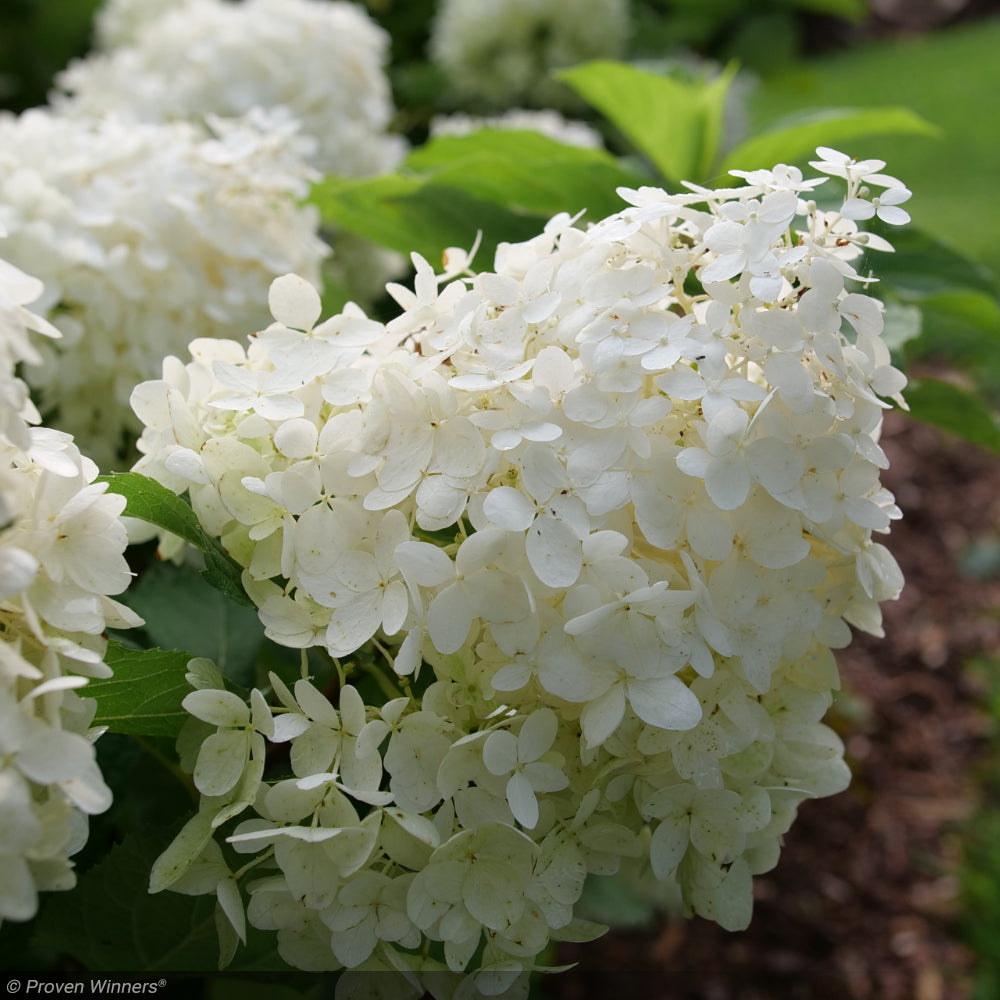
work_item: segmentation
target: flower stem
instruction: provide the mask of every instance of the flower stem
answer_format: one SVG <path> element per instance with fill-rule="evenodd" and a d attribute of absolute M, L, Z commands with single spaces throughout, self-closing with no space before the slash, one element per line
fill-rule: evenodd
<path fill-rule="evenodd" d="M 404 692 L 402 690 L 374 660 L 370 660 L 361 664 L 363 670 L 369 674 L 375 681 L 383 693 L 390 700 L 404 696 Z"/>

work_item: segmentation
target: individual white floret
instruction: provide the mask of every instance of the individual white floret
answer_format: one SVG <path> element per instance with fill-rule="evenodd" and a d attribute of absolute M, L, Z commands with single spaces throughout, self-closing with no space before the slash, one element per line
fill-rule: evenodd
<path fill-rule="evenodd" d="M 406 913 L 406 898 L 413 876 L 401 875 L 394 878 L 374 871 L 365 871 L 344 883 L 338 894 L 337 903 L 323 912 L 322 918 L 331 931 L 331 948 L 335 956 L 348 968 L 356 968 L 369 958 L 379 941 L 395 942 L 404 948 L 417 948 L 421 939 L 420 931 Z"/>
<path fill-rule="evenodd" d="M 488 736 L 483 746 L 484 763 L 493 775 L 509 776 L 506 789 L 507 800 L 514 816 L 525 829 L 532 829 L 538 822 L 539 814 L 536 792 L 555 792 L 567 786 L 569 780 L 555 762 L 541 759 L 550 750 L 558 729 L 558 719 L 551 710 L 542 707 L 526 718 L 516 736 L 508 730 L 496 730 Z"/>

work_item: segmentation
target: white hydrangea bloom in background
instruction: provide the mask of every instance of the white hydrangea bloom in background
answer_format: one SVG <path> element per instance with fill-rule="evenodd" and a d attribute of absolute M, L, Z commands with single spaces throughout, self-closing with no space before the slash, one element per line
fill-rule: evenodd
<path fill-rule="evenodd" d="M 210 3 L 214 0 L 105 0 L 94 15 L 94 40 L 96 47 L 102 50 L 109 50 L 133 44 L 144 31 L 155 21 L 169 12 L 195 4 Z"/>
<path fill-rule="evenodd" d="M 4 251 L 11 261 L 45 281 L 39 309 L 59 324 L 64 339 L 39 346 L 42 362 L 25 372 L 43 412 L 56 412 L 56 425 L 72 431 L 80 446 L 106 469 L 113 464 L 124 436 L 138 429 L 127 404 L 134 383 L 155 374 L 164 355 L 182 348 L 194 335 L 211 336 L 248 329 L 266 322 L 267 288 L 274 276 L 293 267 L 315 283 L 326 248 L 319 238 L 317 212 L 298 204 L 311 176 L 297 153 L 295 129 L 276 129 L 272 121 L 217 122 L 217 135 L 209 139 L 189 123 L 138 124 L 107 117 L 100 121 L 63 118 L 41 109 L 0 118 L 0 221 L 9 232 Z"/>
<path fill-rule="evenodd" d="M 218 730 L 205 739 L 194 770 L 203 807 L 153 870 L 152 891 L 181 884 L 214 831 L 248 857 L 237 879 L 251 925 L 277 931 L 281 955 L 299 967 L 471 972 L 483 993 L 498 987 L 494 976 L 528 973 L 550 940 L 583 940 L 601 930 L 573 915 L 587 873 L 653 879 L 684 908 L 735 930 L 751 920 L 753 875 L 772 869 L 800 801 L 841 791 L 850 780 L 838 736 L 822 722 L 839 682 L 832 650 L 850 642 L 850 626 L 880 633 L 879 602 L 897 596 L 903 580 L 878 537 L 900 513 L 878 478 L 887 461 L 877 441 L 883 412 L 905 387 L 881 339 L 882 311 L 855 266 L 867 249 L 889 247 L 857 229 L 870 183 L 896 192 L 886 207 L 898 207 L 906 188 L 867 165 L 821 148 L 817 169 L 847 181 L 846 198 L 823 211 L 810 199 L 821 182 L 785 165 L 741 174 L 745 187 L 669 194 L 659 189 L 621 190 L 628 207 L 584 231 L 559 215 L 532 241 L 498 248 L 493 270 L 473 275 L 457 252 L 444 276 L 415 254 L 415 289 L 389 286 L 402 312 L 385 326 L 352 309 L 322 321 L 319 296 L 302 278 L 288 274 L 271 285 L 272 324 L 246 343 L 195 340 L 189 362 L 167 359 L 162 378 L 137 386 L 132 402 L 144 425 L 138 470 L 189 496 L 198 518 L 244 568 L 243 581 L 272 639 L 293 647 L 321 646 L 336 660 L 341 686 L 329 700 L 305 676 L 290 687 L 276 676 L 246 704 L 202 685 L 188 708 Z M 260 762 L 265 742 L 288 743 L 292 777 L 270 779 Z M 366 705 L 355 677 L 377 676 L 385 697 Z M 417 940 L 438 944 L 444 963 L 414 953 Z M 234 899 L 218 897 L 231 922 Z"/>
<path fill-rule="evenodd" d="M 57 340 L 62 334 L 50 323 L 27 307 L 43 296 L 44 286 L 41 281 L 0 257 L 0 322 L 3 335 L 0 339 L 0 438 L 6 446 L 23 450 L 29 447 L 30 437 L 28 425 L 38 423 L 40 418 L 21 379 L 15 376 L 15 370 L 20 363 L 38 364 L 42 359 L 28 336 L 32 331 Z M 6 488 L 0 485 L 0 526 L 8 522 L 9 518 L 5 504 Z M 6 237 L 6 230 L 0 226 L 0 238 Z M 2 476 L 9 474 L 4 462 Z"/>
<path fill-rule="evenodd" d="M 386 70 L 390 38 L 358 4 L 322 0 L 246 0 L 240 4 L 218 0 L 190 0 L 169 4 L 117 0 L 98 17 L 99 39 L 106 49 L 74 63 L 58 77 L 54 103 L 59 113 L 79 117 L 99 117 L 109 112 L 135 122 L 202 121 L 207 114 L 235 119 L 262 108 L 294 121 L 314 145 L 307 159 L 321 173 L 363 176 L 392 170 L 404 154 L 403 139 L 388 133 L 394 111 Z"/>
<path fill-rule="evenodd" d="M 110 0 L 98 12 L 95 24 L 99 50 L 69 66 L 59 77 L 51 103 L 59 115 L 91 119 L 111 115 L 125 121 L 152 123 L 186 121 L 209 132 L 217 130 L 219 119 L 250 122 L 254 128 L 270 127 L 289 157 L 292 146 L 317 175 L 370 176 L 395 169 L 406 153 L 406 140 L 390 131 L 395 112 L 386 70 L 390 38 L 359 5 L 325 0 L 178 0 Z M 323 268 L 325 280 L 352 299 L 366 303 L 381 295 L 386 281 L 406 270 L 402 256 L 340 229 L 324 234 L 335 249 Z"/>
<path fill-rule="evenodd" d="M 87 842 L 87 816 L 105 811 L 112 799 L 97 764 L 92 744 L 99 732 L 89 729 L 96 705 L 74 693 L 91 677 L 111 676 L 104 659 L 104 628 L 139 625 L 132 613 L 110 597 L 126 589 L 131 576 L 123 554 L 127 539 L 120 517 L 125 501 L 94 482 L 98 468 L 78 451 L 70 436 L 34 425 L 38 418 L 13 370 L 14 363 L 40 360 L 26 337 L 29 329 L 57 338 L 58 331 L 26 307 L 42 294 L 42 282 L 0 259 L 0 920 L 26 921 L 36 915 L 39 891 L 69 889 L 76 883 L 70 858 Z"/>
<path fill-rule="evenodd" d="M 462 136 L 484 129 L 515 130 L 534 131 L 566 145 L 592 149 L 603 148 L 603 140 L 599 132 L 585 122 L 571 120 L 551 109 L 514 109 L 497 116 L 478 117 L 459 113 L 435 116 L 430 123 L 430 135 L 434 137 L 447 135 Z"/>
<path fill-rule="evenodd" d="M 433 62 L 444 72 L 453 100 L 491 107 L 503 107 L 527 100 L 549 104 L 566 94 L 547 77 L 551 70 L 598 58 L 616 58 L 622 54 L 631 29 L 628 0 L 587 0 L 571 4 L 557 0 L 440 0 L 433 20 L 429 52 Z"/>

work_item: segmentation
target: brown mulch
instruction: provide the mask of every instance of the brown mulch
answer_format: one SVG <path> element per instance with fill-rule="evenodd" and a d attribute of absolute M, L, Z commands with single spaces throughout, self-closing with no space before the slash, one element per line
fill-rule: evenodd
<path fill-rule="evenodd" d="M 727 933 L 705 920 L 668 921 L 649 931 L 611 934 L 587 945 L 563 946 L 558 960 L 578 963 L 574 970 L 544 982 L 544 996 L 557 1000 L 642 996 L 644 1000 L 969 1000 L 974 959 L 958 939 L 960 826 L 976 808 L 975 768 L 984 758 L 988 723 L 967 665 L 979 656 L 1000 655 L 1000 575 L 974 577 L 960 568 L 970 544 L 995 537 L 1000 524 L 1000 459 L 891 413 L 882 440 L 893 466 L 882 478 L 905 513 L 887 540 L 908 581 L 901 600 L 884 606 L 886 638 L 861 636 L 838 656 L 845 690 L 830 719 L 845 741 L 854 779 L 846 793 L 803 804 L 775 870 L 757 879 L 754 920 L 744 933 Z"/>

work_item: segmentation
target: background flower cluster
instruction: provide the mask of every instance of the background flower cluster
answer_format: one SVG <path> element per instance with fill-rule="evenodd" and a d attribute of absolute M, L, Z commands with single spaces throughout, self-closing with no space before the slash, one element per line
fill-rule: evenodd
<path fill-rule="evenodd" d="M 102 10 L 98 33 L 103 47 L 61 73 L 48 106 L 0 118 L 0 220 L 8 231 L 7 257 L 46 283 L 39 310 L 59 323 L 65 337 L 44 350 L 44 363 L 29 375 L 43 412 L 53 425 L 68 429 L 106 472 L 130 460 L 136 430 L 127 402 L 134 383 L 155 374 L 163 355 L 181 350 L 193 336 L 235 335 L 267 320 L 267 287 L 276 275 L 293 270 L 319 285 L 323 260 L 330 258 L 327 279 L 351 284 L 360 297 L 379 287 L 395 267 L 394 257 L 348 235 L 321 234 L 317 209 L 301 204 L 322 172 L 358 176 L 389 171 L 404 154 L 404 139 L 388 132 L 394 108 L 385 71 L 389 37 L 357 5 L 303 0 L 233 4 L 218 0 L 196 0 L 180 5 L 112 3 Z"/>
<path fill-rule="evenodd" d="M 57 339 L 59 331 L 28 307 L 43 294 L 42 282 L 0 258 L 0 816 L 0 920 L 30 920 L 37 912 L 39 890 L 66 890 L 76 883 L 70 858 L 87 842 L 88 816 L 105 811 L 112 801 L 90 743 L 100 732 L 89 728 L 97 703 L 75 693 L 89 678 L 111 675 L 104 661 L 106 627 L 128 628 L 142 623 L 135 614 L 110 597 L 125 590 L 132 577 L 123 555 L 127 535 L 120 517 L 126 502 L 95 481 L 97 466 L 79 452 L 70 435 L 40 426 L 23 382 L 14 374 L 17 363 L 37 364 L 40 359 L 29 333 Z"/>

